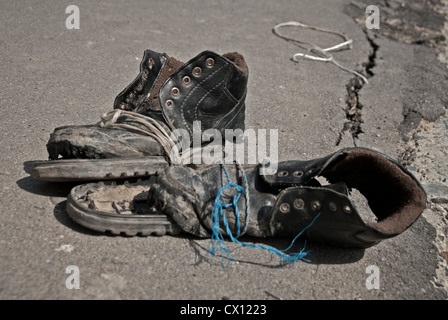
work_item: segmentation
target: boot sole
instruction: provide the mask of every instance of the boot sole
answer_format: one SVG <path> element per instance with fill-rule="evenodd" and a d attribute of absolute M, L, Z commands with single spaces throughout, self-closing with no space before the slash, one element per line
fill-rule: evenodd
<path fill-rule="evenodd" d="M 159 214 L 131 214 L 130 212 L 122 214 L 110 212 L 113 210 L 107 210 L 89 207 L 92 203 L 88 198 L 95 193 L 96 198 L 95 201 L 99 204 L 112 207 L 117 202 L 126 198 L 131 202 L 136 196 L 149 190 L 149 186 L 145 186 L 144 182 L 129 184 L 120 185 L 112 184 L 106 184 L 101 182 L 82 185 L 73 188 L 67 198 L 67 212 L 70 218 L 77 223 L 89 229 L 104 233 L 109 233 L 114 235 L 131 236 L 151 236 L 174 235 L 180 233 L 180 228 L 175 224 L 171 222 L 167 216 Z M 123 195 L 117 199 L 117 193 Z"/>
<path fill-rule="evenodd" d="M 39 181 L 58 182 L 81 181 L 106 180 L 124 179 L 132 177 L 144 177 L 154 175 L 166 168 L 168 164 L 164 157 L 158 156 L 146 157 L 120 158 L 102 159 L 76 159 L 40 161 L 34 163 L 31 174 L 34 179 Z"/>

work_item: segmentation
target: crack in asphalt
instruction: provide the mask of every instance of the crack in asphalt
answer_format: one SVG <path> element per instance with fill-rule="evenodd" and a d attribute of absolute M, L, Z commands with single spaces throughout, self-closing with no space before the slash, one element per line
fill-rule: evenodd
<path fill-rule="evenodd" d="M 340 131 L 336 143 L 336 147 L 341 143 L 344 132 L 349 131 L 352 137 L 354 146 L 357 146 L 356 141 L 361 133 L 363 133 L 362 126 L 363 121 L 362 116 L 362 110 L 363 106 L 359 99 L 359 92 L 365 84 L 361 78 L 354 76 L 356 77 L 351 78 L 346 86 L 347 92 L 345 114 L 347 120 Z M 375 43 L 374 39 L 370 36 L 366 30 L 363 30 L 367 40 L 371 48 L 371 53 L 369 54 L 367 62 L 363 63 L 364 74 L 365 73 L 369 79 L 374 76 L 373 68 L 376 66 L 376 54 L 379 48 L 379 45 Z"/>
<path fill-rule="evenodd" d="M 448 293 L 448 242 L 447 237 L 448 223 L 448 193 L 446 161 L 448 154 L 446 135 L 448 123 L 446 79 L 448 78 L 445 68 L 448 64 L 447 56 L 448 22 L 446 18 L 448 0 L 403 1 L 397 0 L 384 0 L 376 3 L 381 9 L 381 29 L 377 31 L 382 38 L 413 46 L 408 49 L 414 59 L 407 64 L 403 63 L 407 76 L 406 82 L 402 89 L 402 121 L 397 128 L 401 138 L 400 151 L 397 160 L 417 177 L 424 187 L 427 194 L 427 208 L 422 214 L 428 223 L 434 227 L 437 235 L 433 242 L 438 252 L 437 265 L 432 283 L 436 287 Z M 379 47 L 368 31 L 364 29 L 365 19 L 364 8 L 372 2 L 368 0 L 354 0 L 344 9 L 363 30 L 369 43 L 373 50 L 365 71 L 369 77 L 376 76 L 373 72 L 377 51 Z M 347 114 L 348 120 L 341 131 L 337 144 L 339 144 L 345 131 L 352 130 L 353 141 L 356 146 L 356 137 L 362 132 L 361 127 L 362 119 L 361 114 L 353 119 L 353 115 Z M 356 109 L 351 112 L 361 113 L 362 106 L 358 96 L 363 84 L 358 87 L 349 84 L 355 80 L 351 79 L 347 87 L 348 92 L 346 114 L 356 101 Z M 432 49 L 437 56 L 435 60 L 432 54 Z M 440 62 L 447 64 L 445 66 L 437 62 L 437 57 Z"/>

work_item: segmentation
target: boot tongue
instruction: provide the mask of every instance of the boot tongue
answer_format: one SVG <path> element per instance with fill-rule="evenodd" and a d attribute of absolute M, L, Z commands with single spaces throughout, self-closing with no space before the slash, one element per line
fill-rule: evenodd
<path fill-rule="evenodd" d="M 174 58 L 170 57 L 165 54 L 166 60 L 166 62 L 163 67 L 159 74 L 158 78 L 152 91 L 150 95 L 146 101 L 150 101 L 158 98 L 158 94 L 160 89 L 162 85 L 166 80 L 169 77 L 183 65 L 184 63 Z M 161 110 L 160 105 L 159 105 L 157 110 Z"/>
<path fill-rule="evenodd" d="M 168 56 L 164 54 L 166 61 L 159 73 L 153 88 L 150 94 L 146 99 L 141 105 L 137 106 L 134 112 L 140 113 L 148 116 L 153 117 L 164 122 L 163 116 L 161 115 L 162 109 L 161 111 L 160 103 L 158 98 L 159 91 L 163 83 L 175 72 L 181 67 L 184 63 L 174 58 Z"/>

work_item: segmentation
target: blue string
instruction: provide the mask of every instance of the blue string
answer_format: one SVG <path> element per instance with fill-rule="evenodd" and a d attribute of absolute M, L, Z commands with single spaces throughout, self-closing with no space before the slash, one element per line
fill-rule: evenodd
<path fill-rule="evenodd" d="M 222 167 L 226 176 L 228 184 L 219 189 L 215 200 L 211 218 L 211 227 L 212 231 L 211 240 L 211 249 L 207 251 L 214 256 L 218 246 L 220 251 L 224 253 L 231 261 L 236 261 L 230 254 L 227 248 L 224 240 L 224 236 L 221 231 L 220 220 L 220 216 L 227 234 L 232 241 L 242 247 L 247 247 L 265 250 L 275 254 L 288 264 L 292 264 L 300 260 L 311 262 L 305 258 L 311 250 L 305 252 L 306 240 L 302 249 L 296 253 L 285 253 L 291 249 L 294 243 L 303 233 L 307 229 L 313 225 L 313 224 L 320 215 L 320 213 L 315 216 L 311 223 L 300 232 L 292 241 L 288 248 L 281 250 L 268 246 L 244 243 L 238 240 L 239 237 L 246 232 L 249 220 L 249 194 L 247 178 L 242 168 L 238 165 L 242 173 L 246 188 L 246 189 L 237 184 L 231 182 L 226 167 L 222 163 Z M 237 203 L 243 193 L 246 197 L 246 217 L 245 224 L 242 234 L 240 230 L 240 217 Z M 235 208 L 236 226 L 236 236 L 233 235 L 223 210 L 233 206 Z M 236 193 L 230 203 L 223 203 L 221 200 L 221 196 L 227 188 L 236 188 Z"/>

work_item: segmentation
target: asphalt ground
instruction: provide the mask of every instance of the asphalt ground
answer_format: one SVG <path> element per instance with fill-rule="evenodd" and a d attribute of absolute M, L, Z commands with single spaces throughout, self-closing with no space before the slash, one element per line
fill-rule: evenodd
<path fill-rule="evenodd" d="M 0 1 L 1 126 L 0 298 L 6 300 L 95 299 L 266 300 L 379 299 L 410 300 L 419 299 L 442 300 L 447 299 L 446 232 L 448 188 L 446 180 L 448 149 L 446 143 L 447 72 L 444 33 L 443 5 L 435 1 L 382 1 L 377 3 L 381 14 L 380 30 L 367 30 L 365 25 L 367 1 L 278 0 L 244 1 L 137 1 Z M 233 255 L 239 262 L 223 260 L 206 252 L 210 241 L 185 236 L 125 237 L 100 234 L 79 226 L 69 219 L 64 209 L 65 198 L 74 184 L 37 182 L 30 177 L 32 162 L 49 158 L 45 146 L 51 132 L 58 126 L 96 123 L 104 112 L 111 110 L 115 96 L 135 78 L 145 48 L 165 53 L 185 62 L 205 49 L 222 54 L 235 51 L 243 54 L 249 67 L 249 78 L 246 119 L 248 129 L 277 129 L 279 134 L 279 160 L 317 158 L 349 146 L 368 147 L 385 153 L 401 161 L 421 180 L 429 195 L 428 208 L 412 227 L 400 235 L 367 249 L 346 249 L 307 243 L 310 261 L 286 266 L 269 252 L 247 248 L 238 249 Z M 291 56 L 301 50 L 298 46 L 277 37 L 271 32 L 275 24 L 296 21 L 341 32 L 353 40 L 353 49 L 333 53 L 342 65 L 368 75 L 369 84 L 360 83 L 354 75 L 331 64 L 312 61 L 292 62 Z M 340 38 L 309 30 L 293 29 L 286 31 L 289 35 L 324 46 L 337 44 Z M 68 5 L 79 6 L 80 29 L 66 29 Z M 66 282 L 71 273 L 70 266 L 77 266 L 80 289 L 68 289 Z M 279 240 L 245 239 L 251 242 L 286 248 L 289 243 Z M 379 289 L 369 287 L 372 265 L 378 271 Z"/>

